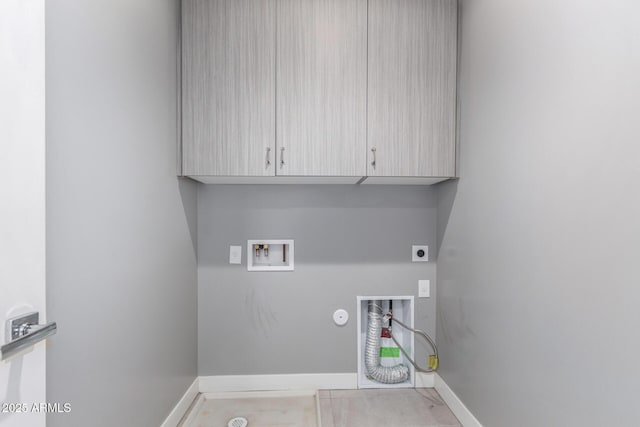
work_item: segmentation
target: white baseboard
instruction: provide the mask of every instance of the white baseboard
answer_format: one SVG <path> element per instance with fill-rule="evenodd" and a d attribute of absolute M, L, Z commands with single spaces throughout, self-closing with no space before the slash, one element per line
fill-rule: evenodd
<path fill-rule="evenodd" d="M 193 401 L 195 400 L 199 393 L 199 379 L 197 376 L 196 378 L 186 391 L 183 396 L 165 420 L 161 426 L 162 427 L 176 427 L 183 417 L 187 412 Z"/>
<path fill-rule="evenodd" d="M 200 377 L 200 385 L 199 392 L 204 393 L 250 391 L 268 391 L 318 389 L 357 389 L 357 373 L 336 373 L 334 374 L 294 374 L 272 375 L 238 375 L 204 376 Z"/>
<path fill-rule="evenodd" d="M 482 427 L 481 423 L 479 422 L 464 404 L 442 378 L 436 373 L 434 378 L 435 382 L 434 387 L 454 414 L 459 420 L 463 427 Z"/>
<path fill-rule="evenodd" d="M 293 374 L 271 375 L 238 375 L 204 376 L 200 377 L 200 385 L 199 392 L 204 393 L 258 391 L 298 390 L 313 389 L 357 389 L 357 373 L 340 373 L 336 374 Z M 415 387 L 431 388 L 435 387 L 435 374 L 417 372 L 415 378 Z"/>

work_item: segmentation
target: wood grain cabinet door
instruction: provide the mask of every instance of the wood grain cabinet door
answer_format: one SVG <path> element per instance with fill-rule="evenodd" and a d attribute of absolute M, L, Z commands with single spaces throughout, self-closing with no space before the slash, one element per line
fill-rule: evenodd
<path fill-rule="evenodd" d="M 456 106 L 456 57 L 457 13 L 455 0 L 369 0 L 368 27 L 368 176 L 411 176 L 422 177 L 455 176 L 456 147 L 455 138 Z"/>
<path fill-rule="evenodd" d="M 277 151 L 278 159 L 276 175 L 315 176 L 362 176 L 366 174 L 367 6 L 367 0 L 279 0 L 277 16 Z"/>
<path fill-rule="evenodd" d="M 183 0 L 182 67 L 182 101 L 183 127 L 182 150 L 184 175 L 252 176 L 273 176 L 275 172 L 275 82 L 276 34 L 276 0 Z"/>

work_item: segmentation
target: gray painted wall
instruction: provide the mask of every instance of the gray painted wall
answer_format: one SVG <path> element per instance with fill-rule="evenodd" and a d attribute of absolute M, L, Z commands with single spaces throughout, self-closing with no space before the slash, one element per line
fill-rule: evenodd
<path fill-rule="evenodd" d="M 48 402 L 70 402 L 72 413 L 48 416 L 48 426 L 159 426 L 196 376 L 197 306 L 195 239 L 196 184 L 176 179 L 175 143 L 177 132 L 176 54 L 179 10 L 176 0 L 94 1 L 48 0 L 46 7 L 47 164 L 47 286 L 48 318 L 58 321 L 59 333 L 48 342 L 47 395 Z"/>
<path fill-rule="evenodd" d="M 198 189 L 199 375 L 229 375 L 356 372 L 356 295 L 417 295 L 417 280 L 425 279 L 435 280 L 435 263 L 410 263 L 412 244 L 428 244 L 435 252 L 436 236 L 436 200 L 434 191 L 427 187 L 365 186 L 219 186 L 202 186 Z M 291 238 L 295 240 L 295 272 L 247 272 L 246 267 L 246 245 L 247 239 L 278 239 Z M 416 299 L 416 325 L 433 334 L 435 326 L 435 299 Z M 243 245 L 243 265 L 230 265 L 228 261 L 230 244 Z M 343 328 L 333 325 L 332 314 L 338 308 L 346 308 L 351 316 L 348 324 Z M 417 356 L 424 366 L 427 353 L 426 344 L 417 346 Z"/>
<path fill-rule="evenodd" d="M 442 243 L 438 260 L 438 341 L 441 353 L 441 375 L 484 426 L 627 426 L 640 424 L 636 401 L 640 391 L 638 327 L 640 323 L 638 265 L 640 238 L 640 199 L 637 184 L 640 180 L 640 79 L 640 3 L 628 1 L 601 2 L 590 0 L 578 2 L 485 0 L 462 2 L 462 53 L 460 66 L 461 130 L 461 180 L 439 186 L 439 233 Z"/>

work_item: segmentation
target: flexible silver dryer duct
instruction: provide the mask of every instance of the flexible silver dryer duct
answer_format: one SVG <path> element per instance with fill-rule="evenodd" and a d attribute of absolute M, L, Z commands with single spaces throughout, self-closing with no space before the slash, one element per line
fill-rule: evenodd
<path fill-rule="evenodd" d="M 381 383 L 390 384 L 405 382 L 409 376 L 409 368 L 401 364 L 391 367 L 385 367 L 380 365 L 380 348 L 382 325 L 382 310 L 381 301 L 377 300 L 370 300 L 368 303 L 368 324 L 365 351 L 365 366 L 367 370 L 369 378 Z"/>

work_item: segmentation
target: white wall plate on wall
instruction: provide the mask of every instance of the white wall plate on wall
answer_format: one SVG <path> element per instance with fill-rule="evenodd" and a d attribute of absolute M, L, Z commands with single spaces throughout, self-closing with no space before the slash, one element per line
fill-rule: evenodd
<path fill-rule="evenodd" d="M 349 319 L 349 315 L 347 311 L 343 309 L 339 309 L 334 312 L 333 317 L 334 323 L 339 326 L 345 326 Z"/>
<path fill-rule="evenodd" d="M 426 245 L 412 245 L 412 262 L 428 262 L 429 257 L 428 254 L 428 246 Z"/>

